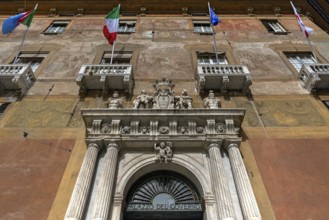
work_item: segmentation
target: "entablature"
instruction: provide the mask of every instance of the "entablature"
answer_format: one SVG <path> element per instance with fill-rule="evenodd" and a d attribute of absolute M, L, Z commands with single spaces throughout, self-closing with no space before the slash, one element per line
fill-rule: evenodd
<path fill-rule="evenodd" d="M 225 142 L 225 140 L 240 140 L 241 125 L 245 114 L 246 109 L 81 109 L 86 128 L 86 142 L 99 142 L 102 146 L 106 146 L 109 142 L 118 142 L 122 147 L 139 149 L 145 147 L 152 147 L 155 141 L 172 141 L 176 149 L 182 147 L 206 147 L 204 145 L 210 142 Z"/>

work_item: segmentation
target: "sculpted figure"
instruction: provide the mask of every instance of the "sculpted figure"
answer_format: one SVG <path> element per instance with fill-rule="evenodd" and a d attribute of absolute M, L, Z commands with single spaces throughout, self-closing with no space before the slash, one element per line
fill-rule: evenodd
<path fill-rule="evenodd" d="M 220 99 L 215 97 L 215 95 L 213 91 L 211 90 L 210 89 L 208 97 L 204 99 L 204 107 L 208 109 L 216 109 L 220 107 L 221 107 Z"/>
<path fill-rule="evenodd" d="M 169 158 L 170 160 L 172 157 L 172 152 L 171 148 L 172 144 L 171 142 L 160 142 L 160 144 L 156 144 L 155 142 L 154 147 L 155 151 L 158 151 L 157 158 L 161 163 L 164 159 L 164 161 L 166 164 Z"/>
<path fill-rule="evenodd" d="M 123 102 L 121 98 L 119 98 L 119 93 L 116 91 L 114 91 L 114 92 L 111 99 L 109 99 L 108 104 L 108 108 L 110 109 L 114 109 L 123 108 Z"/>
<path fill-rule="evenodd" d="M 182 90 L 181 95 L 175 97 L 176 101 L 176 105 L 175 105 L 177 109 L 192 109 L 192 101 L 193 101 L 191 97 L 189 97 L 186 90 L 184 90 L 186 89 Z"/>
<path fill-rule="evenodd" d="M 134 100 L 133 104 L 133 108 L 136 109 L 140 108 L 142 109 L 151 108 L 152 98 L 152 97 L 146 94 L 145 90 L 142 90 L 140 95 Z"/>

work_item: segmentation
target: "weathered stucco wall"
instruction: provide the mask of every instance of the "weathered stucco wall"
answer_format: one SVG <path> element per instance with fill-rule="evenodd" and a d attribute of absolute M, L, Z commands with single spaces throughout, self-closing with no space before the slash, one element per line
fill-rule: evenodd
<path fill-rule="evenodd" d="M 251 89 L 253 97 L 221 97 L 223 107 L 242 107 L 248 109 L 243 125 L 243 135 L 245 139 L 241 149 L 260 207 L 263 219 L 295 219 L 325 219 L 329 216 L 323 199 L 329 197 L 328 192 L 322 185 L 328 178 L 328 172 L 316 162 L 318 157 L 325 165 L 325 141 L 329 136 L 328 128 L 329 118 L 328 110 L 319 99 L 329 100 L 328 96 L 313 96 L 303 89 L 295 73 L 288 65 L 281 53 L 286 50 L 308 50 L 306 41 L 302 35 L 293 16 L 271 17 L 262 17 L 278 19 L 288 31 L 288 35 L 273 35 L 264 28 L 258 17 L 222 16 L 222 23 L 215 28 L 218 49 L 232 55 L 231 63 L 247 65 L 253 79 Z M 103 16 L 93 17 L 83 17 L 55 18 L 72 20 L 63 34 L 55 35 L 46 35 L 42 33 L 53 19 L 48 17 L 36 17 L 32 24 L 22 51 L 48 51 L 49 53 L 36 72 L 37 80 L 24 99 L 10 105 L 0 119 L 1 152 L 0 163 L 2 176 L 9 176 L 0 185 L 2 198 L 7 198 L 0 207 L 0 219 L 45 219 L 50 209 L 49 219 L 63 219 L 65 212 L 84 154 L 84 129 L 79 110 L 84 107 L 106 107 L 98 91 L 89 93 L 85 100 L 80 101 L 75 80 L 81 65 L 93 63 L 102 50 L 112 51 L 102 34 Z M 135 51 L 133 57 L 135 85 L 134 97 L 144 88 L 151 95 L 154 91 L 152 83 L 163 76 L 174 80 L 176 93 L 185 88 L 193 98 L 194 108 L 202 107 L 202 98 L 197 95 L 195 74 L 196 51 L 205 51 L 212 52 L 212 36 L 193 33 L 192 17 L 175 17 L 147 16 L 136 18 L 136 33 L 129 35 L 119 35 L 116 48 Z M 12 62 L 26 26 L 21 25 L 11 34 L 7 36 L 0 35 L 0 63 Z M 316 30 L 310 39 L 317 53 L 323 61 L 329 61 L 329 36 L 310 21 L 303 17 L 305 24 Z M 53 147 L 70 147 L 71 153 Z M 124 107 L 131 107 L 132 100 L 125 100 Z M 321 147 L 319 151 L 311 149 L 314 143 Z M 27 131 L 30 135 L 22 138 L 22 131 Z M 8 97 L 0 97 L 1 102 L 6 101 Z M 5 18 L 0 18 L 1 25 Z"/>

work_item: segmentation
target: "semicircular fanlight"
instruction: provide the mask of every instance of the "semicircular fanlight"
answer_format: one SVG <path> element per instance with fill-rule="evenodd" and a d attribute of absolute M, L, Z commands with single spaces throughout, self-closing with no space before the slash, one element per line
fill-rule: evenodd
<path fill-rule="evenodd" d="M 158 195 L 162 194 L 162 195 L 166 194 L 173 199 L 175 203 L 200 203 L 200 197 L 195 188 L 189 181 L 180 175 L 168 172 L 157 172 L 159 173 L 154 173 L 143 178 L 138 182 L 137 187 L 132 189 L 129 196 L 128 203 L 153 203 L 153 201 Z"/>

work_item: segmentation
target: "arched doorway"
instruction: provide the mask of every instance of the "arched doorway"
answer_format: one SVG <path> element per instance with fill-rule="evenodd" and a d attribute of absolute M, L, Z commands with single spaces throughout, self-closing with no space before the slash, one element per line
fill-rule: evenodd
<path fill-rule="evenodd" d="M 182 175 L 175 172 L 165 171 L 158 171 L 156 172 L 150 173 L 142 177 L 133 184 L 126 198 L 126 204 L 124 208 L 124 220 L 202 220 L 203 212 L 203 207 L 200 195 L 195 186 L 186 178 Z"/>

